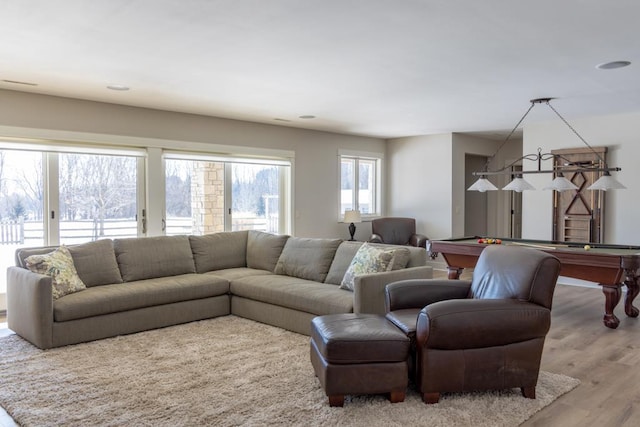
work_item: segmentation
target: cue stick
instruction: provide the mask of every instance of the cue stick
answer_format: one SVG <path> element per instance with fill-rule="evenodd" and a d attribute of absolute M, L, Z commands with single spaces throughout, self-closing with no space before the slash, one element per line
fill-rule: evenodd
<path fill-rule="evenodd" d="M 558 247 L 556 246 L 547 246 L 534 244 L 517 242 L 510 242 L 507 244 L 522 246 L 544 249 L 554 250 Z"/>

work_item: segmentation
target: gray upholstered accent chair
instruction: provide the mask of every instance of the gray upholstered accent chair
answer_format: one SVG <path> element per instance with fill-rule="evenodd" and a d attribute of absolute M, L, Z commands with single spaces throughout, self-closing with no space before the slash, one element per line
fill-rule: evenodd
<path fill-rule="evenodd" d="M 497 389 L 520 388 L 525 397 L 534 398 L 545 337 L 550 327 L 552 299 L 560 268 L 560 261 L 552 255 L 530 248 L 494 245 L 483 249 L 473 273 L 473 280 L 421 279 L 399 281 L 386 286 L 387 318 L 411 338 L 413 359 L 409 361 L 415 381 L 425 403 L 437 403 L 442 392 L 456 392 Z"/>
<path fill-rule="evenodd" d="M 368 242 L 377 243 L 381 243 L 399 245 L 407 245 L 426 248 L 427 237 L 421 234 L 416 234 L 416 223 L 414 218 L 390 217 L 372 219 L 372 235 Z"/>

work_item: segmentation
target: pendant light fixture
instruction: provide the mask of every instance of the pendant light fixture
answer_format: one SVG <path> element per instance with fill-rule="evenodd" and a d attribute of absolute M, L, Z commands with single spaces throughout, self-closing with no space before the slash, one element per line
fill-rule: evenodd
<path fill-rule="evenodd" d="M 523 174 L 543 173 L 554 174 L 555 177 L 549 185 L 545 186 L 544 190 L 566 191 L 578 190 L 578 187 L 564 176 L 565 173 L 603 172 L 601 176 L 587 190 L 603 190 L 622 189 L 627 188 L 611 176 L 610 172 L 616 172 L 622 169 L 618 167 L 609 167 L 606 162 L 600 155 L 558 112 L 550 103 L 552 98 L 538 98 L 530 101 L 531 105 L 497 150 L 487 161 L 482 171 L 475 172 L 471 174 L 480 178 L 466 190 L 471 191 L 478 191 L 483 192 L 497 190 L 499 189 L 486 178 L 492 175 L 511 175 L 513 180 L 501 189 L 519 192 L 527 190 L 535 190 L 535 187 L 523 178 Z M 545 153 L 539 147 L 537 153 L 525 155 L 499 170 L 489 170 L 488 166 L 491 161 L 511 137 L 536 104 L 546 104 L 593 153 L 599 161 L 598 165 L 572 162 L 559 154 Z M 537 169 L 513 171 L 511 167 L 524 161 L 537 161 Z M 563 166 L 554 165 L 553 169 L 542 169 L 542 161 L 563 159 Z"/>

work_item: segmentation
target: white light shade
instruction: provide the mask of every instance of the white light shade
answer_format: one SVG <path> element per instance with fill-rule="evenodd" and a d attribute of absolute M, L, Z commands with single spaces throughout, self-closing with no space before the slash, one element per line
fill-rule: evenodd
<path fill-rule="evenodd" d="M 600 177 L 597 181 L 587 188 L 589 190 L 603 190 L 603 191 L 615 189 L 625 189 L 626 187 L 615 179 L 609 174 L 605 173 L 604 175 Z"/>
<path fill-rule="evenodd" d="M 483 177 L 481 177 L 472 185 L 466 190 L 469 191 L 477 191 L 482 192 L 498 190 L 498 188 L 490 182 L 490 181 Z"/>
<path fill-rule="evenodd" d="M 360 223 L 361 221 L 361 214 L 359 210 L 346 210 L 344 216 L 344 222 L 347 223 Z"/>
<path fill-rule="evenodd" d="M 544 190 L 566 191 L 571 190 L 578 190 L 578 187 L 566 178 L 564 176 L 558 175 L 549 185 L 543 188 Z"/>
<path fill-rule="evenodd" d="M 517 192 L 521 192 L 527 190 L 535 190 L 535 187 L 528 182 L 522 177 L 515 177 L 509 184 L 502 188 L 504 190 L 512 190 Z"/>

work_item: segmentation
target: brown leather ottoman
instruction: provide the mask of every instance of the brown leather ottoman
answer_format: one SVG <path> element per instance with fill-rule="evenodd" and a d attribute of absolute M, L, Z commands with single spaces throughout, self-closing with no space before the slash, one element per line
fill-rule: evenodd
<path fill-rule="evenodd" d="M 389 399 L 392 403 L 404 401 L 408 382 L 408 366 L 407 359 L 410 346 L 410 339 L 383 316 L 371 314 L 355 314 L 351 313 L 320 316 L 313 319 L 312 324 L 310 351 L 311 361 L 317 376 L 329 400 L 330 406 L 343 406 L 345 395 L 389 393 Z"/>

